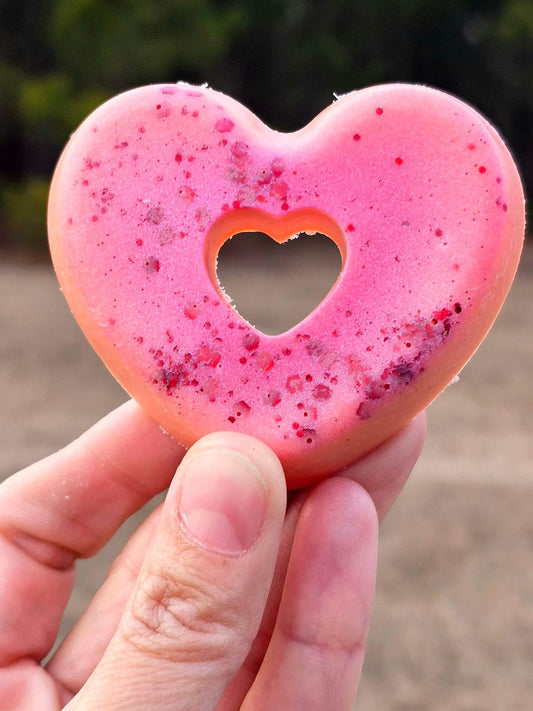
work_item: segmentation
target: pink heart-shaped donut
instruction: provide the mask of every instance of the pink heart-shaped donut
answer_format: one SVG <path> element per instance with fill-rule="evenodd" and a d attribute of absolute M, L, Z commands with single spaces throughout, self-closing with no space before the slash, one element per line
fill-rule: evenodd
<path fill-rule="evenodd" d="M 336 471 L 396 432 L 444 388 L 476 349 L 498 313 L 517 268 L 524 232 L 524 198 L 518 173 L 504 142 L 482 116 L 457 99 L 431 88 L 389 84 L 344 95 L 299 132 L 288 134 L 272 131 L 239 103 L 213 90 L 179 84 L 143 87 L 122 94 L 97 109 L 74 134 L 61 157 L 52 182 L 49 207 L 49 233 L 53 260 L 63 291 L 86 336 L 117 379 L 154 419 L 186 446 L 211 430 L 241 430 L 265 440 L 281 458 L 290 486 L 300 486 Z M 344 259 L 341 274 L 323 303 L 294 328 L 278 336 L 263 335 L 236 313 L 218 284 L 214 267 L 219 248 L 234 233 L 260 229 L 281 242 L 300 230 L 326 233 L 337 243 Z"/>

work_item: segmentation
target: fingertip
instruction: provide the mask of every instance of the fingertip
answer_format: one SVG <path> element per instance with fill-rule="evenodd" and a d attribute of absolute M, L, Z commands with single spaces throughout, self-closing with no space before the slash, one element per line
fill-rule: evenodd
<path fill-rule="evenodd" d="M 378 513 L 380 520 L 386 515 L 408 479 L 422 451 L 426 434 L 426 417 L 425 412 L 420 412 L 410 423 L 388 440 L 364 457 L 341 472 L 342 476 L 357 482 L 370 494 Z"/>
<path fill-rule="evenodd" d="M 301 512 L 301 519 L 310 523 L 320 536 L 335 539 L 351 540 L 354 536 L 359 540 L 377 538 L 378 524 L 378 516 L 373 498 L 367 490 L 356 481 L 341 476 L 337 476 L 322 481 L 311 490 Z"/>
<path fill-rule="evenodd" d="M 278 505 L 285 507 L 287 494 L 285 478 L 282 466 L 279 459 L 272 449 L 260 440 L 247 434 L 225 431 L 219 431 L 207 435 L 198 440 L 189 450 L 185 456 L 184 461 L 199 452 L 209 451 L 228 450 L 240 454 L 248 459 L 255 466 L 265 482 L 266 487 L 270 496 L 275 499 Z"/>

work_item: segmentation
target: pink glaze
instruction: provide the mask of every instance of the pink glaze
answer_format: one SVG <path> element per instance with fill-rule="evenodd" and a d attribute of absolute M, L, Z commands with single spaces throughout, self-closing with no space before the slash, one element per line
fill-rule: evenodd
<path fill-rule="evenodd" d="M 207 432 L 226 429 L 251 433 L 271 445 L 284 464 L 290 486 L 300 486 L 335 471 L 394 433 L 437 395 L 471 356 L 497 315 L 516 271 L 524 233 L 524 197 L 515 164 L 497 132 L 474 110 L 453 97 L 429 88 L 406 85 L 379 86 L 343 96 L 302 130 L 292 134 L 275 133 L 234 100 L 209 89 L 180 84 L 139 88 L 118 96 L 97 109 L 74 134 L 61 157 L 51 186 L 49 228 L 53 260 L 64 292 L 86 336 L 120 382 L 164 428 L 187 446 Z M 336 241 L 344 258 L 340 277 L 322 304 L 297 326 L 278 336 L 265 336 L 237 314 L 218 285 L 214 266 L 219 248 L 233 233 L 260 229 L 281 242 L 300 230 L 321 231 Z"/>

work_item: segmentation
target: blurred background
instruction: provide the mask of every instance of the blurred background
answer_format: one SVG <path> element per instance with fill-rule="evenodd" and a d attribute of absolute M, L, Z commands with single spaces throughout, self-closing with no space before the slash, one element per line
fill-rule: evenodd
<path fill-rule="evenodd" d="M 456 94 L 485 113 L 504 135 L 518 159 L 530 195 L 533 184 L 533 6 L 530 0 L 378 0 L 367 2 L 347 0 L 189 0 L 2 0 L 0 7 L 0 245 L 40 248 L 44 243 L 44 217 L 48 180 L 62 145 L 88 112 L 114 93 L 142 84 L 183 80 L 212 86 L 237 98 L 278 131 L 299 129 L 332 101 L 332 95 L 383 82 L 406 81 L 430 84 Z"/>
<path fill-rule="evenodd" d="M 235 97 L 278 130 L 296 130 L 329 104 L 335 94 L 382 82 L 407 81 L 429 84 L 454 93 L 475 106 L 499 128 L 517 158 L 529 195 L 533 185 L 533 5 L 530 0 L 284 0 L 0 0 L 0 441 L 0 479 L 65 444 L 126 398 L 85 342 L 62 299 L 47 256 L 45 217 L 48 184 L 53 167 L 68 136 L 89 112 L 112 94 L 141 84 L 183 80 L 212 86 Z M 376 608 L 358 708 L 379 711 L 530 711 L 533 694 L 533 376 L 533 245 L 528 242 L 514 287 L 497 323 L 460 378 L 429 409 L 429 440 L 410 484 L 383 526 Z M 245 300 L 253 306 L 257 324 L 274 330 L 288 303 L 308 312 L 331 286 L 340 268 L 320 247 L 312 247 L 288 265 L 284 278 L 280 276 L 285 259 L 275 254 L 268 263 L 253 250 L 236 252 L 227 263 L 222 282 L 232 296 L 242 287 Z M 87 603 L 121 544 L 146 512 L 134 517 L 96 559 L 79 564 L 79 579 L 62 626 L 62 636 Z"/>

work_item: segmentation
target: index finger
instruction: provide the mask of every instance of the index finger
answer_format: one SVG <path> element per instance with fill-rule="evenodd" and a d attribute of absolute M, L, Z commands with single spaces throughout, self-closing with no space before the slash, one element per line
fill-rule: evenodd
<path fill-rule="evenodd" d="M 4 482 L 0 488 L 0 584 L 2 644 L 0 651 L 0 664 L 9 663 L 23 656 L 42 657 L 47 653 L 54 640 L 62 613 L 73 584 L 73 564 L 76 558 L 93 555 L 105 544 L 128 517 L 169 484 L 185 450 L 146 416 L 136 403 L 130 401 L 111 413 L 78 439 L 62 450 L 16 474 Z"/>

